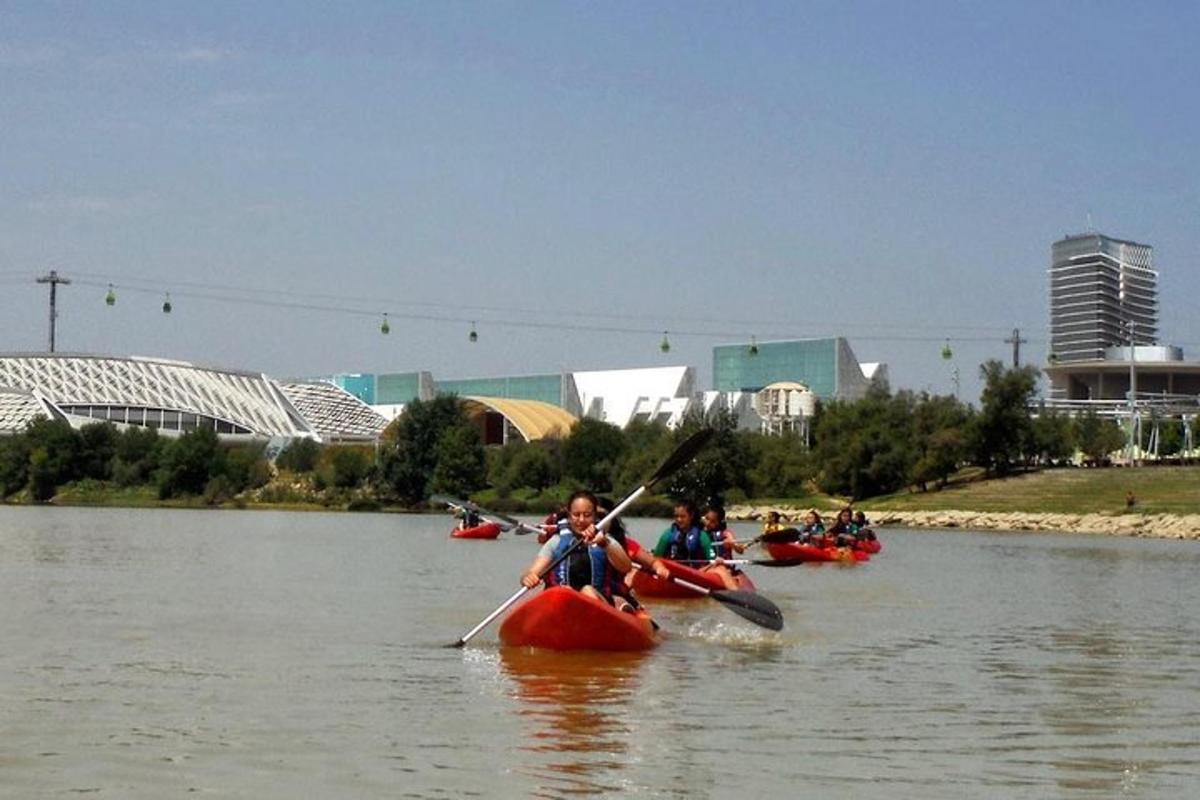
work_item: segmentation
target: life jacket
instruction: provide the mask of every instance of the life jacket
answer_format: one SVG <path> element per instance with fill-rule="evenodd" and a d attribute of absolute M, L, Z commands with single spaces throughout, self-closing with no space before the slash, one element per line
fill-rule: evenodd
<path fill-rule="evenodd" d="M 681 530 L 673 523 L 670 529 L 672 536 L 665 557 L 676 561 L 708 561 L 710 554 L 702 546 L 701 539 L 702 531 L 695 525 L 685 532 Z"/>
<path fill-rule="evenodd" d="M 592 545 L 585 548 L 577 549 L 559 563 L 546 577 L 547 586 L 568 586 L 577 590 L 586 585 L 590 585 L 611 602 L 613 594 L 621 594 L 624 587 L 621 574 L 612 568 L 608 561 L 606 548 Z M 551 555 L 552 561 L 558 559 L 576 543 L 577 539 L 573 532 L 559 528 L 559 541 Z"/>
<path fill-rule="evenodd" d="M 716 556 L 726 560 L 730 560 L 734 558 L 734 551 L 732 545 L 727 543 L 723 537 L 727 529 L 723 528 L 716 532 L 716 537 L 711 534 Z"/>

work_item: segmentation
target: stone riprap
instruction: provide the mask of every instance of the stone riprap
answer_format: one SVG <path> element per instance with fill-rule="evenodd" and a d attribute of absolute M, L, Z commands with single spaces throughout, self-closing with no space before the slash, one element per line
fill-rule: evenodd
<path fill-rule="evenodd" d="M 1200 515 L 1144 514 L 1070 514 L 1015 512 L 933 511 L 903 511 L 873 510 L 866 504 L 855 509 L 864 511 L 874 527 L 955 528 L 1003 531 L 1038 531 L 1200 540 Z M 762 520 L 771 509 L 779 511 L 792 523 L 799 523 L 807 509 L 787 506 L 732 506 L 727 511 L 728 518 L 736 520 Z M 837 513 L 834 509 L 817 509 L 827 521 Z"/>

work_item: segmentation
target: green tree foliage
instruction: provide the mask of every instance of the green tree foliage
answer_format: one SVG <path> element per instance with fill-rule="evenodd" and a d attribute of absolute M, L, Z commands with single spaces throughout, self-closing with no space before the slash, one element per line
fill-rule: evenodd
<path fill-rule="evenodd" d="M 727 494 L 734 489 L 744 493 L 749 485 L 748 475 L 751 465 L 751 455 L 746 436 L 737 433 L 735 415 L 723 409 L 715 409 L 707 414 L 697 411 L 689 412 L 673 433 L 673 447 L 704 426 L 715 430 L 714 436 L 692 461 L 669 479 L 665 490 L 667 494 L 676 499 L 691 499 L 699 504 L 724 503 Z"/>
<path fill-rule="evenodd" d="M 315 481 L 318 488 L 355 489 L 362 485 L 371 474 L 374 464 L 373 451 L 369 448 L 350 445 L 335 445 L 323 449 L 315 469 Z"/>
<path fill-rule="evenodd" d="M 1090 412 L 1074 419 L 1074 438 L 1086 461 L 1096 464 L 1104 464 L 1108 462 L 1112 453 L 1122 448 L 1126 441 L 1125 433 L 1115 421 L 1098 417 L 1095 413 Z"/>
<path fill-rule="evenodd" d="M 798 497 L 807 493 L 807 484 L 813 477 L 811 460 L 803 441 L 798 435 L 789 433 L 782 436 L 770 436 L 754 435 L 745 437 L 748 449 L 749 460 L 752 465 L 748 474 L 749 484 L 747 495 L 757 497 Z"/>
<path fill-rule="evenodd" d="M 115 443 L 115 453 L 112 471 L 112 478 L 118 485 L 125 486 L 143 485 L 150 482 L 159 464 L 159 457 L 167 441 L 160 437 L 155 429 L 136 426 L 130 426 L 119 434 Z"/>
<path fill-rule="evenodd" d="M 265 456 L 265 444 L 258 443 L 254 444 L 238 445 L 226 449 L 224 463 L 224 476 L 228 494 L 233 495 L 251 489 L 259 488 L 267 484 L 271 476 L 270 466 Z"/>
<path fill-rule="evenodd" d="M 981 410 L 974 418 L 970 434 L 975 463 L 985 468 L 990 475 L 1005 475 L 1035 451 L 1035 440 L 1029 406 L 1036 388 L 1038 372 L 1034 366 L 1007 368 L 998 360 L 991 360 L 980 366 L 980 373 L 985 383 L 981 396 Z"/>
<path fill-rule="evenodd" d="M 29 479 L 29 462 L 32 449 L 28 438 L 23 433 L 7 437 L 0 437 L 0 498 L 6 498 L 26 487 Z"/>
<path fill-rule="evenodd" d="M 411 505 L 428 498 L 440 455 L 444 452 L 440 447 L 441 439 L 452 430 L 469 427 L 462 402 L 454 395 L 444 395 L 427 402 L 416 400 L 406 406 L 404 413 L 385 430 L 380 449 L 380 479 L 383 485 L 402 501 Z M 477 435 L 472 446 L 480 451 L 478 462 L 482 475 L 484 459 Z M 469 440 L 465 437 L 455 437 L 458 445 L 466 445 Z M 455 447 L 449 445 L 449 453 L 457 455 Z M 448 472 L 445 480 L 451 480 Z"/>
<path fill-rule="evenodd" d="M 855 402 L 835 402 L 824 406 L 814 423 L 814 459 L 817 465 L 817 484 L 828 493 L 846 495 L 856 499 L 892 492 L 906 486 L 917 456 L 917 450 L 913 442 L 912 421 L 915 398 L 911 393 L 903 392 L 891 397 L 886 387 L 873 385 L 862 400 Z"/>
<path fill-rule="evenodd" d="M 30 445 L 29 468 L 29 486 L 35 500 L 39 502 L 49 500 L 54 494 L 57 487 L 79 477 L 83 454 L 82 439 L 78 431 L 74 430 L 67 422 L 55 419 L 41 418 L 30 423 L 24 434 Z"/>
<path fill-rule="evenodd" d="M 275 463 L 278 468 L 297 473 L 303 473 L 312 472 L 316 467 L 322 448 L 316 441 L 306 438 L 293 440 L 277 457 Z"/>
<path fill-rule="evenodd" d="M 971 410 L 952 396 L 934 396 L 922 395 L 913 405 L 911 422 L 913 447 L 915 451 L 915 459 L 912 465 L 909 480 L 923 491 L 927 490 L 929 483 L 935 482 L 940 486 L 944 486 L 949 477 L 956 471 L 966 458 L 966 436 L 964 430 L 971 418 Z"/>
<path fill-rule="evenodd" d="M 552 456 L 553 440 L 546 442 L 541 441 L 529 443 L 520 440 L 498 448 L 490 448 L 487 454 L 487 483 L 498 491 L 501 496 L 506 496 L 516 489 L 524 487 L 539 491 L 555 484 L 561 479 L 561 474 L 556 467 L 557 458 Z"/>
<path fill-rule="evenodd" d="M 103 481 L 109 480 L 112 475 L 117 446 L 120 435 L 115 426 L 107 421 L 84 425 L 78 432 L 80 443 L 80 461 L 78 465 L 78 472 L 80 477 Z"/>
<path fill-rule="evenodd" d="M 1160 423 L 1159 455 L 1165 457 L 1179 455 L 1183 445 L 1183 421 L 1179 419 L 1163 419 Z M 1146 430 L 1149 432 L 1149 425 Z"/>
<path fill-rule="evenodd" d="M 564 477 L 574 480 L 579 484 L 599 492 L 609 492 L 613 487 L 613 477 L 617 465 L 626 452 L 626 439 L 621 430 L 613 425 L 590 418 L 584 418 L 575 424 L 563 444 Z"/>
<path fill-rule="evenodd" d="M 161 464 L 156 473 L 159 497 L 165 499 L 187 494 L 196 495 L 203 493 L 210 480 L 215 477 L 224 474 L 225 454 L 219 443 L 217 435 L 211 428 L 201 427 L 192 432 L 186 433 L 164 445 L 161 454 Z"/>
<path fill-rule="evenodd" d="M 483 450 L 477 430 L 472 426 L 462 425 L 447 430 L 438 443 L 437 461 L 431 483 L 432 491 L 457 496 L 466 496 L 486 485 L 486 466 Z"/>
<path fill-rule="evenodd" d="M 1075 433 L 1070 417 L 1062 414 L 1043 412 L 1032 420 L 1032 429 L 1033 453 L 1041 464 L 1050 466 L 1067 462 L 1072 458 L 1076 448 Z"/>

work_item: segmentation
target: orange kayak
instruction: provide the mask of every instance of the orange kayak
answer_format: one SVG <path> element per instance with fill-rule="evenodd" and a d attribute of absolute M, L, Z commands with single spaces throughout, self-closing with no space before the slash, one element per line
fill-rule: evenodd
<path fill-rule="evenodd" d="M 637 596 L 667 599 L 704 599 L 705 595 L 688 589 L 675 583 L 662 580 L 643 570 L 637 570 L 633 577 L 632 587 Z M 724 583 L 715 575 L 669 559 L 660 559 L 673 576 L 714 591 L 726 589 Z M 744 572 L 735 573 L 738 590 L 755 591 L 754 584 Z"/>
<path fill-rule="evenodd" d="M 810 544 L 792 543 L 765 543 L 764 546 L 773 559 L 780 560 L 803 561 L 817 563 L 831 562 L 850 563 L 869 560 L 870 556 L 867 552 L 847 548 L 827 547 L 818 547 Z"/>
<path fill-rule="evenodd" d="M 509 612 L 499 630 L 500 642 L 510 646 L 524 646 L 560 650 L 636 651 L 650 649 L 659 643 L 648 614 L 643 609 L 634 614 L 617 611 L 614 607 L 566 587 L 552 587 L 539 592 Z"/>
<path fill-rule="evenodd" d="M 452 530 L 450 535 L 452 538 L 467 539 L 496 539 L 499 535 L 501 531 L 500 524 L 489 522 L 475 527 L 462 529 L 456 528 Z"/>

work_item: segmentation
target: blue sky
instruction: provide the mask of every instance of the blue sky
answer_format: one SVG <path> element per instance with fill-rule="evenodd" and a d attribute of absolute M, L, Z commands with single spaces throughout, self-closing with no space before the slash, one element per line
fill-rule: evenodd
<path fill-rule="evenodd" d="M 845 335 L 861 360 L 888 362 L 894 386 L 949 392 L 951 365 L 960 369 L 964 399 L 977 397 L 979 362 L 1012 354 L 1003 340 L 1015 326 L 1030 340 L 1022 355 L 1041 363 L 1047 351 L 1047 264 L 1052 241 L 1088 228 L 1154 245 L 1160 274 L 1162 337 L 1200 358 L 1200 330 L 1189 307 L 1200 292 L 1198 113 L 1200 6 L 1193 3 L 353 3 L 0 3 L 0 351 L 44 349 L 47 291 L 32 278 L 53 267 L 76 281 L 60 290 L 59 349 L 163 356 L 284 375 L 427 369 L 444 378 L 687 363 L 707 382 L 714 344 L 820 335 Z M 956 354 L 952 365 L 939 357 L 946 337 Z M 111 281 L 119 299 L 111 309 L 102 300 Z M 386 310 L 392 334 L 377 330 Z M 657 350 L 664 329 L 672 352 Z M 466 340 L 473 319 L 480 341 Z M 167 291 L 174 311 L 159 311 Z"/>

